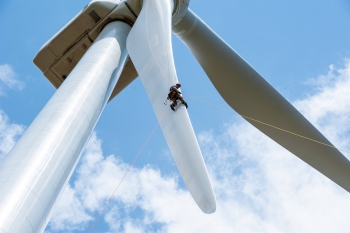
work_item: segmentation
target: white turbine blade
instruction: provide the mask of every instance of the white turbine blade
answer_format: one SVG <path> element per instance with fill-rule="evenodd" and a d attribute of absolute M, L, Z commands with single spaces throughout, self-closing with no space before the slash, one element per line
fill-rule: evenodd
<path fill-rule="evenodd" d="M 157 117 L 168 145 L 183 179 L 192 196 L 200 208 L 205 213 L 213 213 L 216 209 L 216 201 L 200 149 L 189 118 L 186 108 L 182 105 L 178 106 L 177 112 L 169 111 L 169 107 L 163 104 L 164 100 L 167 96 L 170 86 L 176 84 L 177 78 L 173 58 L 171 43 L 171 20 L 172 0 L 144 0 L 142 9 L 127 39 L 127 48 L 134 65 L 140 77 Z"/>
<path fill-rule="evenodd" d="M 188 10 L 181 22 L 173 29 L 175 33 L 187 46 L 196 58 L 206 73 L 217 90 L 225 100 L 236 112 L 244 117 L 250 123 L 273 140 L 310 165 L 349 192 L 350 192 L 350 161 L 336 149 L 332 147 L 331 143 L 297 110 L 260 75 L 246 62 L 224 41 L 192 11 Z"/>

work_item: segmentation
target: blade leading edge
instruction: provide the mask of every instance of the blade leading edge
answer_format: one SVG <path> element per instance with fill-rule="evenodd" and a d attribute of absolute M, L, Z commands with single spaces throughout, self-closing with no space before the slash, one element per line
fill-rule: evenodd
<path fill-rule="evenodd" d="M 237 113 L 241 115 L 250 123 L 279 144 L 326 176 L 349 192 L 350 192 L 350 161 L 336 149 L 290 134 L 269 126 L 265 125 L 251 119 L 254 119 L 303 136 L 320 142 L 325 144 L 332 145 L 301 113 L 297 110 L 258 73 L 246 62 L 224 41 L 208 26 L 196 15 L 189 9 L 180 23 L 173 27 L 173 31 L 186 45 L 198 61 L 218 91 L 224 99 Z"/>
<path fill-rule="evenodd" d="M 167 96 L 170 86 L 177 83 L 177 78 L 173 58 L 171 39 L 171 16 L 172 0 L 144 0 L 142 9 L 127 39 L 127 48 L 134 65 L 138 73 L 155 112 L 170 150 L 173 156 L 180 173 L 186 185 L 192 196 L 200 208 L 205 213 L 213 213 L 216 209 L 216 202 L 214 194 L 200 149 L 189 118 L 186 108 L 182 105 L 177 108 L 176 112 L 169 111 L 169 107 L 162 103 Z"/>

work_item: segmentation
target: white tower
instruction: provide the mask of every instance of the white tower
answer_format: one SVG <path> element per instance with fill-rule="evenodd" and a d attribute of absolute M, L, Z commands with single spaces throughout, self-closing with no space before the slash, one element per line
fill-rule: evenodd
<path fill-rule="evenodd" d="M 115 86 L 128 59 L 126 48 L 126 38 L 132 26 L 121 21 L 112 21 L 105 25 L 102 31 L 89 47 L 86 52 L 30 126 L 2 163 L 0 169 L 0 228 L 0 232 L 43 232 L 50 218 L 53 208 L 69 179 L 79 159 L 81 152 L 90 136 Z M 69 65 L 74 58 L 68 56 L 63 58 Z M 57 36 L 48 43 L 48 47 L 56 40 Z M 79 47 L 84 49 L 84 43 L 80 42 Z M 50 68 L 45 72 L 51 72 Z"/>

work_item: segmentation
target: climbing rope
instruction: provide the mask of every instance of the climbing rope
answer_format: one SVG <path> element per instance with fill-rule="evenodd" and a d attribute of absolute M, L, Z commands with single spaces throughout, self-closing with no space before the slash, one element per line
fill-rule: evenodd
<path fill-rule="evenodd" d="M 164 118 L 167 113 L 169 109 L 167 107 L 167 109 L 157 124 L 152 131 L 143 145 L 137 154 L 132 162 L 129 166 L 127 170 L 115 189 L 112 194 L 107 201 L 102 210 L 98 216 L 95 220 L 88 233 L 92 232 L 93 229 L 96 224 L 100 218 L 103 214 L 110 203 L 111 200 L 120 186 L 123 181 L 131 169 L 141 153 L 144 149 L 148 142 L 151 138 L 158 127 Z"/>
<path fill-rule="evenodd" d="M 265 125 L 278 130 L 288 133 L 301 138 L 309 140 L 313 142 L 318 143 L 322 145 L 337 149 L 338 150 L 350 154 L 350 151 L 348 150 L 342 149 L 326 143 L 321 142 L 316 140 L 299 134 L 283 129 L 275 126 L 258 120 L 247 116 L 242 115 L 238 114 L 242 117 L 248 120 L 254 121 L 261 124 Z M 224 108 L 208 102 L 202 100 L 189 95 L 185 95 L 195 100 L 217 108 L 227 112 L 233 113 L 233 111 Z"/>

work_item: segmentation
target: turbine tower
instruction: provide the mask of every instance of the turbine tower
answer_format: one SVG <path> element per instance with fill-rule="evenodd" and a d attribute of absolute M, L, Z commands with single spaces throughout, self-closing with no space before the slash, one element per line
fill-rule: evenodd
<path fill-rule="evenodd" d="M 145 89 L 180 173 L 192 197 L 204 213 L 213 213 L 216 209 L 216 201 L 205 164 L 186 109 L 181 105 L 174 113 L 162 103 L 170 86 L 178 82 L 172 53 L 171 32 L 183 41 L 196 58 L 220 94 L 233 109 L 250 123 L 272 139 L 345 189 L 350 192 L 350 162 L 337 150 L 315 142 L 331 145 L 329 141 L 264 79 L 194 13 L 188 8 L 189 0 L 129 0 L 120 2 L 119 0 L 93 0 L 61 30 L 42 47 L 33 61 L 57 90 L 56 92 L 7 156 L 0 166 L 0 232 L 43 232 L 49 220 L 53 210 L 79 159 L 82 151 L 90 136 L 106 104 L 139 76 Z M 305 138 L 298 137 L 285 131 L 300 135 Z"/>

